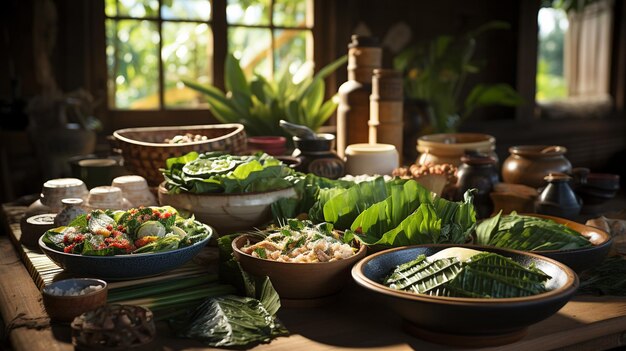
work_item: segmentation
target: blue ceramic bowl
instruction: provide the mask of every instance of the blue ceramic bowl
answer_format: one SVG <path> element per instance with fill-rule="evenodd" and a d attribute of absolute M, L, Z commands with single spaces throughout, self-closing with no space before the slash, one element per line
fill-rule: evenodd
<path fill-rule="evenodd" d="M 387 304 L 403 318 L 405 330 L 419 337 L 434 342 L 467 347 L 479 347 L 499 345 L 516 341 L 524 336 L 528 326 L 551 316 L 567 303 L 574 294 L 579 284 L 578 276 L 569 268 L 560 262 L 535 254 L 518 251 L 469 245 L 425 245 L 391 249 L 368 256 L 353 267 L 352 276 L 358 284 L 382 298 Z M 532 264 L 552 277 L 546 284 L 550 291 L 532 296 L 513 298 L 469 298 L 432 296 L 393 289 L 385 286 L 381 282 L 396 266 L 414 259 L 421 254 L 429 256 L 439 251 L 453 246 L 492 252 L 508 257 L 525 266 Z"/>
<path fill-rule="evenodd" d="M 211 227 L 208 236 L 203 240 L 192 245 L 174 250 L 164 252 L 106 256 L 87 256 L 61 252 L 48 247 L 42 240 L 43 236 L 39 240 L 39 247 L 50 259 L 67 272 L 81 276 L 95 277 L 107 280 L 125 280 L 156 275 L 180 266 L 190 260 L 206 245 L 213 235 L 214 231 Z"/>

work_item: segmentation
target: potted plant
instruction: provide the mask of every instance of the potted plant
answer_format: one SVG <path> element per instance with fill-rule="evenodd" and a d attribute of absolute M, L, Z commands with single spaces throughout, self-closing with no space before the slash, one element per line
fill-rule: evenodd
<path fill-rule="evenodd" d="M 278 124 L 281 119 L 294 123 L 306 126 L 315 131 L 327 121 L 337 107 L 337 102 L 332 98 L 324 101 L 325 87 L 324 79 L 347 61 L 347 57 L 341 57 L 319 71 L 316 75 L 312 75 L 311 65 L 303 65 L 298 73 L 293 74 L 287 69 L 287 65 L 270 80 L 256 73 L 250 80 L 246 78 L 237 59 L 232 54 L 227 57 L 225 64 L 225 93 L 213 86 L 207 86 L 186 80 L 182 81 L 189 87 L 205 94 L 214 116 L 222 123 L 242 123 L 245 127 L 247 134 L 254 136 L 289 136 Z"/>
<path fill-rule="evenodd" d="M 404 73 L 404 90 L 406 98 L 416 100 L 422 113 L 427 115 L 428 130 L 421 132 L 430 133 L 445 133 L 456 132 L 462 122 L 477 108 L 492 105 L 516 106 L 522 103 L 522 99 L 509 84 L 476 84 L 465 97 L 461 95 L 468 75 L 480 72 L 480 62 L 474 58 L 477 37 L 488 30 L 509 28 L 508 23 L 497 21 L 491 21 L 460 37 L 454 37 L 447 35 L 438 36 L 430 42 L 412 46 L 402 51 L 394 60 L 394 67 Z"/>

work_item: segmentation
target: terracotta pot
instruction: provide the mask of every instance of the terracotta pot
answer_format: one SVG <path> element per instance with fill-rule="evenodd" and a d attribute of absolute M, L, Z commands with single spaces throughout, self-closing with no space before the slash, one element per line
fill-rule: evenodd
<path fill-rule="evenodd" d="M 260 150 L 270 155 L 275 156 L 281 155 L 285 154 L 286 150 L 286 138 L 281 136 L 258 136 L 254 137 L 248 137 L 247 142 L 248 148 L 248 152 L 255 152 Z"/>
<path fill-rule="evenodd" d="M 417 142 L 417 150 L 420 154 L 417 163 L 421 165 L 428 164 L 439 164 L 448 163 L 456 166 L 460 166 L 462 156 L 468 153 L 480 153 L 493 157 L 497 160 L 497 156 L 495 153 L 495 137 L 486 134 L 470 133 L 446 133 L 444 134 L 433 134 L 420 137 Z"/>
<path fill-rule="evenodd" d="M 509 149 L 510 155 L 504 162 L 502 168 L 502 175 L 504 182 L 508 183 L 521 184 L 536 188 L 542 187 L 545 184 L 544 177 L 551 173 L 562 173 L 569 174 L 572 170 L 572 165 L 564 156 L 567 150 L 564 146 L 530 145 L 523 146 L 514 146 Z"/>

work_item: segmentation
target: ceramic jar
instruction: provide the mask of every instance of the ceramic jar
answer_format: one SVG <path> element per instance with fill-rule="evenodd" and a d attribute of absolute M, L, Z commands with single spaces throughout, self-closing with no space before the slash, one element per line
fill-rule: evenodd
<path fill-rule="evenodd" d="M 369 144 L 361 143 L 359 144 L 353 144 L 348 146 L 345 151 L 346 163 L 345 168 L 346 174 L 355 175 L 390 175 L 394 169 L 399 166 L 399 155 L 394 145 L 388 144 Z"/>
<path fill-rule="evenodd" d="M 430 164 L 439 164 L 448 163 L 458 167 L 461 163 L 461 157 L 468 153 L 476 153 L 485 154 L 492 157 L 498 161 L 495 151 L 495 139 L 492 135 L 473 133 L 446 133 L 442 134 L 432 134 L 423 136 L 417 139 L 417 150 L 420 155 L 417 160 L 417 164 L 421 165 Z"/>
<path fill-rule="evenodd" d="M 145 207 L 158 205 L 155 195 L 149 189 L 146 179 L 138 175 L 119 176 L 113 180 L 112 185 L 113 187 L 117 187 L 121 189 L 123 197 L 130 202 L 133 207 L 145 206 Z"/>
<path fill-rule="evenodd" d="M 502 175 L 504 182 L 508 183 L 521 184 L 536 188 L 545 186 L 544 177 L 551 173 L 562 173 L 569 174 L 572 170 L 572 165 L 564 156 L 567 150 L 564 146 L 528 145 L 523 146 L 514 146 L 509 149 L 510 155 L 504 162 L 502 168 Z"/>
<path fill-rule="evenodd" d="M 332 179 L 336 179 L 344 175 L 344 161 L 332 150 L 334 145 L 335 136 L 331 134 L 323 133 L 317 135 L 317 139 L 304 139 L 294 136 L 293 140 L 296 148 L 292 155 L 300 160 L 300 165 L 295 170 L 306 173 L 312 173 L 316 175 Z"/>
<path fill-rule="evenodd" d="M 40 199 L 31 204 L 26 211 L 25 216 L 27 218 L 36 214 L 49 213 L 57 213 L 63 208 L 62 199 L 67 198 L 79 198 L 86 199 L 88 192 L 86 185 L 82 180 L 75 178 L 59 178 L 46 181 L 43 185 L 42 191 L 40 195 Z"/>
<path fill-rule="evenodd" d="M 559 217 L 572 219 L 580 213 L 582 204 L 570 186 L 569 182 L 571 177 L 562 173 L 552 173 L 544 178 L 548 184 L 540 194 L 535 208 L 537 213 Z"/>
<path fill-rule="evenodd" d="M 55 216 L 54 221 L 54 225 L 57 227 L 62 226 L 66 226 L 74 219 L 79 216 L 87 213 L 82 207 L 83 203 L 83 199 L 79 198 L 69 198 L 61 200 L 64 206 L 62 210 Z"/>
<path fill-rule="evenodd" d="M 494 206 L 489 194 L 494 190 L 494 185 L 499 182 L 498 171 L 496 165 L 496 161 L 493 157 L 482 155 L 467 155 L 460 158 L 462 163 L 457 172 L 457 192 L 456 199 L 461 200 L 465 192 L 470 189 L 476 189 L 474 195 L 474 204 L 478 218 L 486 218 L 490 216 L 493 211 Z"/>
<path fill-rule="evenodd" d="M 121 189 L 117 187 L 107 186 L 101 186 L 90 189 L 86 206 L 88 210 L 102 209 L 103 210 L 107 209 L 116 210 L 126 210 L 132 208 L 132 204 L 128 200 L 123 197 Z"/>
<path fill-rule="evenodd" d="M 43 214 L 39 214 L 23 218 L 20 223 L 20 228 L 21 234 L 20 239 L 20 243 L 29 248 L 34 249 L 38 248 L 38 240 L 45 232 L 55 227 L 54 223 L 55 213 L 47 213 Z"/>

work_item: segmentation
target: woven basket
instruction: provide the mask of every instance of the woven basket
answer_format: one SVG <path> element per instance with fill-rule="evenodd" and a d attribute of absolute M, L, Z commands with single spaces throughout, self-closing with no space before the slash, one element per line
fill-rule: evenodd
<path fill-rule="evenodd" d="M 211 125 L 161 127 L 130 128 L 118 130 L 113 133 L 124 160 L 125 167 L 130 171 L 145 178 L 151 186 L 156 186 L 164 180 L 163 176 L 159 169 L 165 167 L 168 158 L 181 156 L 192 151 L 200 152 L 217 151 L 222 151 L 232 154 L 241 154 L 247 152 L 246 137 L 243 124 L 217 124 Z M 172 144 L 164 143 L 164 140 L 179 135 L 183 135 L 187 133 L 208 136 L 208 140 L 178 144 Z"/>

